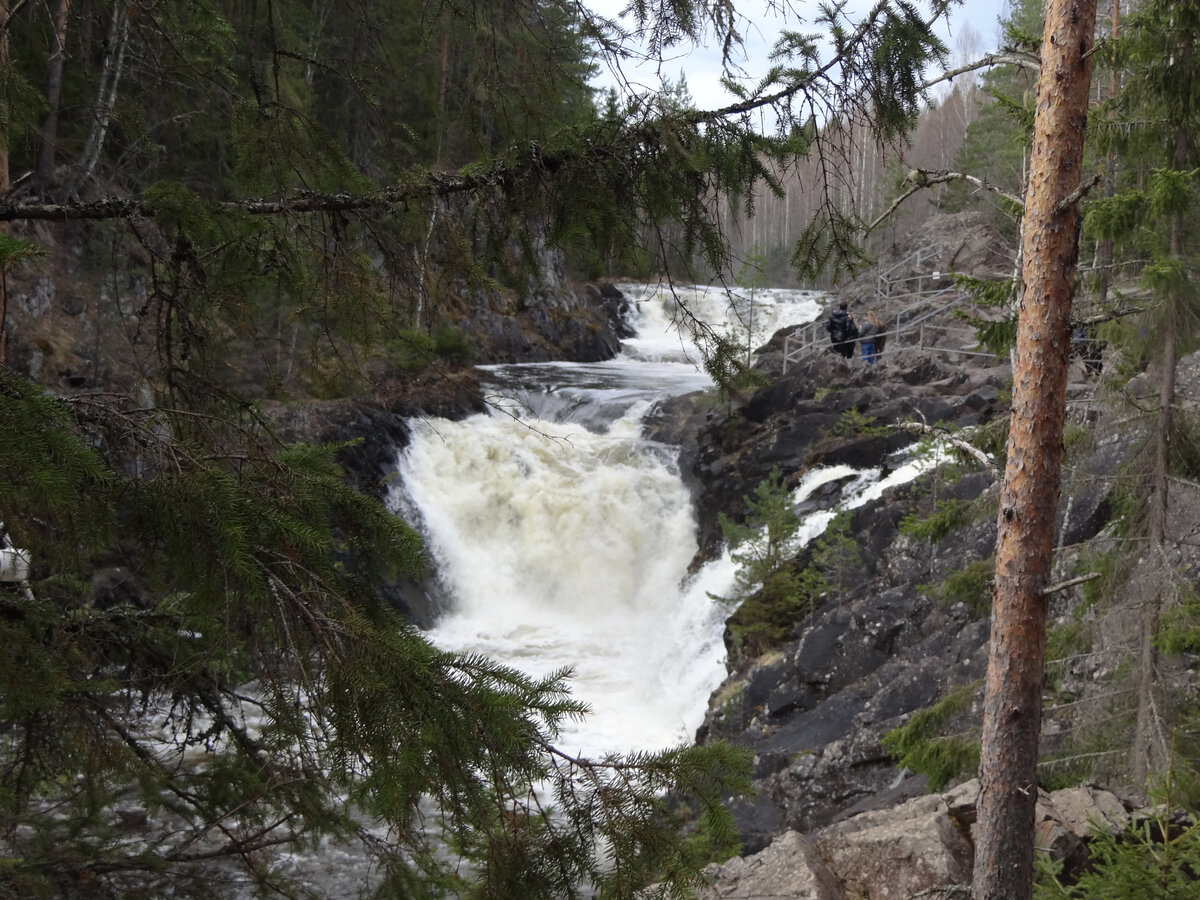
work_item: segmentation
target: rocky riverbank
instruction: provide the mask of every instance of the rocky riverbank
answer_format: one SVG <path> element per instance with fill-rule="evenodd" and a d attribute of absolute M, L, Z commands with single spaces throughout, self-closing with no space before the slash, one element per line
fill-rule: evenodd
<path fill-rule="evenodd" d="M 758 658 L 736 660 L 726 685 L 715 695 L 697 740 L 730 739 L 754 750 L 757 794 L 734 804 L 744 855 L 712 870 L 713 886 L 703 898 L 779 896 L 841 900 L 854 897 L 934 896 L 970 881 L 975 796 L 974 763 L 969 753 L 943 773 L 952 787 L 931 791 L 930 777 L 907 770 L 884 736 L 923 717 L 945 748 L 977 743 L 981 680 L 985 670 L 990 567 L 995 535 L 997 472 L 971 456 L 856 509 L 848 529 L 863 564 L 822 598 L 822 606 L 797 621 L 789 640 Z M 888 441 L 877 435 L 874 453 L 863 456 L 864 439 L 832 440 L 825 426 L 801 431 L 792 424 L 821 396 L 828 407 L 894 426 L 897 405 L 932 421 L 1003 432 L 1004 371 L 946 360 L 894 358 L 881 370 L 846 369 L 830 355 L 777 380 L 746 403 L 744 421 L 710 421 L 703 434 L 725 436 L 721 442 L 703 438 L 690 452 L 709 509 L 736 510 L 738 494 L 772 465 L 784 464 L 789 479 L 808 466 L 850 459 L 857 465 L 888 466 Z M 1113 536 L 1104 529 L 1114 512 L 1123 467 L 1143 436 L 1128 425 L 1121 407 L 1078 371 L 1069 388 L 1068 450 L 1058 530 L 1057 574 L 1068 576 L 1109 550 Z M 1099 825 L 1119 829 L 1137 815 L 1138 799 L 1117 776 L 1104 787 L 1091 783 L 1043 793 L 1038 809 L 1038 845 L 1062 862 L 1067 878 L 1086 864 L 1089 829 Z M 1097 652 L 1076 654 L 1048 671 L 1042 754 L 1052 762 L 1065 750 L 1112 676 L 1113 657 Z M 1054 595 L 1050 610 L 1051 626 L 1061 634 L 1094 614 L 1078 587 Z M 1181 397 L 1200 384 L 1200 357 L 1193 355 L 1180 362 Z M 1194 551 L 1172 548 L 1172 564 L 1195 577 L 1198 564 Z M 1183 496 L 1171 513 L 1176 527 L 1195 518 L 1194 502 Z M 1195 680 L 1194 667 L 1176 661 L 1169 676 L 1178 689 Z M 1121 641 L 1112 622 L 1097 626 L 1110 653 Z M 1147 395 L 1143 375 L 1120 392 L 1127 398 Z M 1044 778 L 1061 783 L 1061 771 L 1049 764 Z M 936 528 L 939 512 L 954 509 L 957 515 Z M 814 503 L 836 504 L 836 489 Z"/>

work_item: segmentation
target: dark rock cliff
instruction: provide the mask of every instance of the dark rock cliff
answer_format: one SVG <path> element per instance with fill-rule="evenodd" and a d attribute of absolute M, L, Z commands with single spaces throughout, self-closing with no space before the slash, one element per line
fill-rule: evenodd
<path fill-rule="evenodd" d="M 852 512 L 849 527 L 861 564 L 851 579 L 826 595 L 821 606 L 795 625 L 791 640 L 763 658 L 742 661 L 730 654 L 736 668 L 715 698 L 698 740 L 724 738 L 748 745 L 754 752 L 758 796 L 734 807 L 745 852 L 760 850 L 782 830 L 810 831 L 854 810 L 889 804 L 927 790 L 924 778 L 906 776 L 880 747 L 883 735 L 960 684 L 982 678 L 986 662 L 987 622 L 961 602 L 945 602 L 920 587 L 990 555 L 995 533 L 994 508 L 987 502 L 995 474 L 981 466 L 965 468 L 951 483 L 936 473 L 894 490 Z M 915 421 L 955 428 L 984 425 L 1003 413 L 1007 370 L 990 360 L 954 361 L 942 355 L 900 349 L 874 368 L 821 352 L 749 397 L 740 409 L 727 415 L 710 412 L 681 457 L 691 462 L 702 556 L 717 552 L 722 539 L 717 515 L 741 518 L 748 511 L 745 498 L 775 468 L 792 487 L 813 467 L 839 465 L 888 471 L 906 460 L 902 451 L 917 440 L 901 423 Z M 928 512 L 938 500 L 972 503 L 972 518 L 947 539 L 931 543 L 903 535 L 897 526 L 906 514 Z M 693 397 L 665 403 L 651 436 L 673 431 L 665 423 L 695 420 Z M 843 480 L 808 501 L 810 507 L 830 508 L 840 502 Z"/>
<path fill-rule="evenodd" d="M 712 699 L 697 741 L 724 738 L 749 747 L 754 754 L 756 795 L 733 804 L 745 854 L 755 853 L 789 830 L 809 834 L 867 810 L 886 808 L 929 790 L 928 780 L 901 767 L 884 749 L 883 736 L 956 690 L 966 691 L 967 701 L 946 726 L 950 733 L 977 734 L 987 650 L 991 559 L 994 552 L 999 471 L 966 455 L 853 510 L 847 529 L 859 561 L 849 577 L 841 577 L 770 651 L 752 658 L 731 651 L 729 678 Z M 913 443 L 912 424 L 932 426 L 951 439 L 972 431 L 998 457 L 1007 423 L 1008 366 L 948 351 L 901 348 L 874 368 L 821 351 L 783 375 L 765 351 L 759 365 L 776 376 L 734 411 L 708 410 L 701 419 L 694 397 L 670 401 L 657 413 L 656 426 L 662 434 L 685 433 L 684 422 L 701 425 L 680 452 L 696 494 L 702 554 L 715 553 L 721 541 L 719 514 L 739 519 L 749 512 L 746 498 L 774 467 L 793 486 L 813 467 L 839 464 L 888 472 L 907 458 L 901 449 Z M 1076 363 L 1068 393 L 1069 441 L 1058 527 L 1056 577 L 1067 578 L 1077 561 L 1105 551 L 1113 542 L 1106 532 L 1125 465 L 1143 439 Z M 1106 662 L 1099 656 L 1074 658 L 1051 675 L 1057 695 L 1070 701 L 1104 689 Z M 1054 755 L 1075 725 L 1073 702 L 1045 714 L 1043 755 Z M 1054 595 L 1049 609 L 1051 623 L 1074 623 L 1083 597 L 1077 588 Z M 941 531 L 900 527 L 906 516 L 922 522 L 951 505 L 961 514 Z M 807 508 L 831 508 L 841 501 L 845 480 L 837 480 L 806 502 Z M 1200 376 L 1199 355 L 1180 361 L 1181 378 Z M 1195 511 L 1180 499 L 1179 524 Z M 801 567 L 812 560 L 808 548 L 796 560 Z M 1125 390 L 1135 396 L 1141 389 L 1137 378 Z M 1178 559 L 1179 566 L 1197 568 L 1197 560 Z"/>

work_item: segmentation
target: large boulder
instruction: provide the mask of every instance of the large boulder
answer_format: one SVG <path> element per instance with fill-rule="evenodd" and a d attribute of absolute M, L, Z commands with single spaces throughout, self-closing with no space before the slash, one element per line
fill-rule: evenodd
<path fill-rule="evenodd" d="M 789 831 L 781 836 L 766 849 L 750 857 L 735 858 L 723 866 L 711 868 L 707 873 L 712 879 L 712 885 L 697 891 L 697 900 L 758 900 L 769 897 L 790 898 L 794 900 L 847 900 L 847 896 L 837 877 L 825 862 L 815 844 L 799 832 Z"/>
<path fill-rule="evenodd" d="M 902 900 L 916 896 L 933 895 L 971 884 L 973 851 L 972 835 L 979 785 L 974 779 L 945 792 L 911 799 L 892 807 L 851 816 L 808 835 L 789 829 L 760 851 L 706 870 L 710 884 L 698 893 L 700 900 L 755 900 L 766 897 L 794 900 Z M 1068 866 L 1079 859 L 1092 828 L 1119 830 L 1129 822 L 1130 812 L 1113 793 L 1087 786 L 1040 795 L 1038 806 L 1038 846 Z"/>

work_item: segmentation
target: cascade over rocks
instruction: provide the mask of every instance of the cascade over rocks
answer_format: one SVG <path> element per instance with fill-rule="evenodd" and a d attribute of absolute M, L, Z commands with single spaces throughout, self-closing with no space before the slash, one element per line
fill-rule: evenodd
<path fill-rule="evenodd" d="M 456 421 L 487 410 L 475 366 L 436 364 L 421 372 L 397 372 L 378 362 L 370 373 L 375 389 L 371 397 L 268 406 L 287 439 L 334 443 L 357 442 L 339 452 L 339 461 L 354 484 L 379 497 L 384 493 L 386 480 L 395 472 L 396 454 L 409 443 L 405 419 L 427 415 Z M 472 342 L 474 364 L 486 364 L 556 360 L 588 362 L 612 358 L 620 349 L 620 339 L 631 335 L 629 302 L 614 285 L 602 284 L 560 294 L 532 293 L 517 311 L 504 293 L 481 295 L 474 315 L 458 324 Z"/>

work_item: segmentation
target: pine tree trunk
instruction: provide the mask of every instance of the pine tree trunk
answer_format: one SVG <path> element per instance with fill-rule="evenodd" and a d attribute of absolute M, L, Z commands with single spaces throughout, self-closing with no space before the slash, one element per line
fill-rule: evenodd
<path fill-rule="evenodd" d="M 53 16 L 53 32 L 47 70 L 45 94 L 48 111 L 42 126 L 40 144 L 34 172 L 34 182 L 39 190 L 44 190 L 52 184 L 54 177 L 55 161 L 57 153 L 57 129 L 66 51 L 65 46 L 69 7 L 69 0 L 58 0 Z"/>
<path fill-rule="evenodd" d="M 1044 666 L 1046 601 L 1042 593 L 1050 574 L 1059 490 L 1070 330 L 1069 318 L 1078 252 L 1079 209 L 1070 198 L 1080 185 L 1091 72 L 1091 52 L 1097 0 L 1048 0 L 1023 226 L 1022 287 L 1015 358 L 1012 414 L 1005 475 L 1001 496 L 988 671 L 984 710 L 973 896 L 978 900 L 1026 900 L 1032 896 L 1036 780 Z"/>

